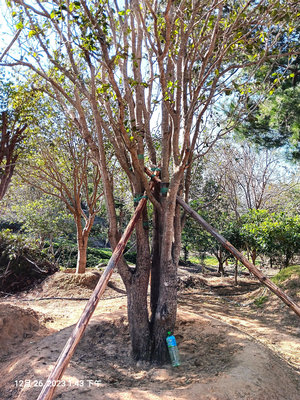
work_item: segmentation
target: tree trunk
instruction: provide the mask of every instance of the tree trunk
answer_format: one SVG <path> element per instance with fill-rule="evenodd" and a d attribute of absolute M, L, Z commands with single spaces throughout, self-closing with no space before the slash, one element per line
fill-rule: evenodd
<path fill-rule="evenodd" d="M 165 259 L 164 264 L 161 264 L 162 269 L 161 276 L 161 281 L 159 289 L 159 298 L 155 313 L 152 319 L 152 347 L 151 352 L 153 362 L 163 363 L 168 360 L 168 354 L 165 340 L 168 331 L 174 331 L 177 308 L 177 266 L 170 260 Z"/>
<path fill-rule="evenodd" d="M 184 263 L 187 264 L 189 253 L 187 246 L 188 245 L 184 245 L 183 247 L 184 255 Z"/>
<path fill-rule="evenodd" d="M 255 266 L 257 256 L 257 252 L 256 249 L 253 249 L 251 252 L 251 256 L 252 264 Z"/>
<path fill-rule="evenodd" d="M 151 289 L 150 296 L 150 300 L 151 312 L 152 316 L 155 314 L 158 302 L 159 294 L 160 276 L 161 272 L 160 268 L 161 252 L 162 234 L 163 230 L 162 229 L 162 225 L 161 216 L 158 210 L 155 209 L 153 217 L 153 230 L 152 247 L 152 251 L 151 258 L 152 256 L 151 265 L 151 281 L 150 285 Z M 154 189 L 155 198 L 159 199 L 158 184 Z"/>
<path fill-rule="evenodd" d="M 87 237 L 80 237 L 82 238 L 77 238 L 78 249 L 77 258 L 76 270 L 76 274 L 80 274 L 85 273 L 87 260 Z"/>
<path fill-rule="evenodd" d="M 156 231 L 160 230 L 160 234 L 156 232 L 156 242 L 154 248 L 156 248 L 157 254 L 155 258 L 156 263 L 152 263 L 152 270 L 151 289 L 154 293 L 151 298 L 152 302 L 151 307 L 152 312 L 151 319 L 151 331 L 152 337 L 151 360 L 160 364 L 166 362 L 169 358 L 165 339 L 168 331 L 174 331 L 176 318 L 177 306 L 177 282 L 178 250 L 181 246 L 181 242 L 176 239 L 176 230 L 178 215 L 175 215 L 175 208 L 176 204 L 172 205 L 172 200 L 165 202 L 162 215 L 156 215 Z M 158 275 L 154 274 L 159 270 Z M 157 255 L 160 256 L 158 261 Z"/>
<path fill-rule="evenodd" d="M 290 253 L 288 252 L 286 252 L 284 262 L 284 268 L 287 268 L 289 265 L 291 258 L 292 258 Z"/>
<path fill-rule="evenodd" d="M 224 264 L 221 258 L 219 260 L 218 258 L 219 264 L 218 269 L 218 273 L 222 275 L 220 276 L 224 276 L 225 274 L 225 272 L 223 264 Z"/>
<path fill-rule="evenodd" d="M 132 356 L 134 360 L 149 360 L 150 356 L 150 329 L 147 302 L 147 295 L 149 280 L 151 260 L 150 255 L 150 251 L 148 237 L 148 230 L 144 228 L 142 219 L 137 224 L 136 230 L 137 244 L 137 259 L 135 269 L 131 270 L 130 273 L 129 280 L 127 275 L 123 280 L 125 283 L 127 292 L 128 318 L 131 343 Z"/>
<path fill-rule="evenodd" d="M 236 287 L 238 284 L 238 261 L 236 258 L 235 263 L 235 268 L 234 279 L 234 283 Z"/>
<path fill-rule="evenodd" d="M 90 230 L 93 224 L 94 218 L 92 215 L 91 218 L 84 229 L 83 230 L 81 219 L 81 215 L 78 213 L 79 214 L 74 216 L 76 225 L 77 233 L 77 244 L 78 250 L 77 255 L 76 274 L 80 274 L 85 273 L 87 260 L 87 254 L 88 238 Z"/>

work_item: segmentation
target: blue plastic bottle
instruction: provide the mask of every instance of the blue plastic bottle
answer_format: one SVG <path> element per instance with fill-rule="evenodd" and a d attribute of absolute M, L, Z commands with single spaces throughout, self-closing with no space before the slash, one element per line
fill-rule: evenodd
<path fill-rule="evenodd" d="M 175 335 L 171 335 L 171 332 L 168 332 L 168 335 L 166 339 L 167 344 L 170 357 L 173 368 L 180 365 L 180 361 L 178 349 L 175 337 L 173 336 Z"/>

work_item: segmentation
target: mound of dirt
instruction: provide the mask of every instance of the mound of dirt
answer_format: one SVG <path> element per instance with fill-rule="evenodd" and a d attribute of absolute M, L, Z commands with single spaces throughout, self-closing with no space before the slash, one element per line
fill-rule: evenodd
<path fill-rule="evenodd" d="M 70 290 L 76 288 L 87 288 L 93 290 L 97 284 L 100 277 L 100 272 L 89 271 L 84 274 L 75 274 L 75 270 L 69 270 L 58 273 L 57 272 L 53 278 L 54 279 L 50 279 L 52 288 L 59 289 L 66 289 Z"/>
<path fill-rule="evenodd" d="M 240 331 L 222 323 L 190 312 L 180 311 L 176 331 L 182 365 L 175 369 L 169 365 L 159 368 L 146 363 L 135 364 L 130 357 L 128 325 L 123 311 L 115 311 L 102 317 L 97 316 L 89 326 L 56 391 L 54 399 L 73 400 L 95 400 L 100 398 L 119 400 L 138 400 L 142 399 L 153 400 L 169 400 L 173 399 L 192 400 L 267 400 L 284 399 L 295 400 L 299 398 L 299 380 L 297 374 L 281 360 L 264 347 L 252 341 Z M 9 375 L 4 374 L 0 387 L 0 397 L 4 399 L 31 400 L 37 397 L 53 365 L 71 332 L 71 327 L 40 340 L 34 348 L 20 359 L 16 359 L 7 364 L 6 369 L 11 371 Z"/>
<path fill-rule="evenodd" d="M 98 305 L 83 337 L 55 393 L 54 399 L 73 400 L 96 400 L 100 398 L 118 400 L 242 400 L 299 400 L 300 382 L 296 364 L 300 353 L 300 341 L 294 325 L 281 323 L 289 313 L 288 308 L 269 293 L 267 302 L 260 309 L 253 304 L 253 296 L 260 297 L 265 295 L 264 289 L 257 289 L 247 294 L 243 293 L 245 286 L 252 289 L 256 287 L 247 278 L 237 287 L 232 286 L 230 278 L 210 278 L 197 274 L 190 276 L 186 273 L 182 278 L 182 287 L 179 293 L 179 309 L 175 332 L 182 364 L 177 369 L 168 365 L 157 367 L 148 363 L 134 362 L 130 356 L 130 342 L 126 308 L 126 298 L 115 291 L 124 289 L 119 276 L 113 273 L 112 282 L 115 290 L 108 288 Z M 81 298 L 89 297 L 99 278 L 99 271 L 89 271 L 84 275 L 77 276 L 72 273 L 59 272 L 49 277 L 38 287 L 26 293 L 5 299 L 1 307 L 11 319 L 4 322 L 13 329 L 13 321 L 20 320 L 19 333 L 12 342 L 7 341 L 13 336 L 13 331 L 4 334 L 6 345 L 11 351 L 8 357 L 1 357 L 0 399 L 11 400 L 31 400 L 36 398 L 66 343 L 86 304 Z M 40 330 L 35 335 L 34 324 L 25 324 L 30 315 L 40 321 Z M 287 291 L 299 291 L 290 280 L 285 283 Z M 250 302 L 253 306 L 242 307 L 239 302 Z M 23 340 L 28 334 L 33 335 L 29 340 Z M 234 289 L 238 290 L 238 296 L 234 296 Z M 10 305 L 17 303 L 18 307 Z"/>
<path fill-rule="evenodd" d="M 89 298 L 92 292 L 96 286 L 100 278 L 101 274 L 99 271 L 94 270 L 88 271 L 84 274 L 75 274 L 75 270 L 67 270 L 63 271 L 57 272 L 55 274 L 46 278 L 43 283 L 38 285 L 29 292 L 19 297 L 33 298 L 40 297 L 70 297 Z M 120 292 L 124 294 L 124 287 L 118 275 L 114 273 L 113 277 L 109 283 L 109 288 L 105 291 L 104 298 L 111 296 L 116 292 L 114 291 Z"/>
<path fill-rule="evenodd" d="M 39 329 L 39 316 L 34 310 L 30 309 L 26 309 L 6 304 L 0 304 L 0 355 L 4 356 L 5 355 L 9 354 L 13 347 L 21 342 L 26 338 L 32 337 L 34 332 Z"/>
<path fill-rule="evenodd" d="M 279 297 L 263 286 L 261 286 L 251 293 L 245 294 L 244 298 L 241 298 L 241 301 L 249 304 L 253 310 L 255 310 L 261 315 L 268 317 L 278 324 L 285 324 L 299 328 L 299 319 L 292 310 L 283 303 Z M 289 296 L 298 304 L 300 303 L 300 276 L 296 274 L 277 285 L 283 290 L 285 294 Z M 296 334 L 300 334 L 300 330 L 298 329 Z"/>
<path fill-rule="evenodd" d="M 297 274 L 292 274 L 290 278 L 284 281 L 282 284 L 283 289 L 287 292 L 288 295 L 293 296 L 296 298 L 300 299 L 300 276 Z"/>

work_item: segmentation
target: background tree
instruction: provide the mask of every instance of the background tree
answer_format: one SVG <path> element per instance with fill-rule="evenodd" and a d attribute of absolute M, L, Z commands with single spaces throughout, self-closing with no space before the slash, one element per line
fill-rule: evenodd
<path fill-rule="evenodd" d="M 299 136 L 300 128 L 299 111 L 300 81 L 300 56 L 297 54 L 292 57 L 279 57 L 273 65 L 266 65 L 263 72 L 259 71 L 255 78 L 260 81 L 269 81 L 273 86 L 265 98 L 258 104 L 251 94 L 249 94 L 248 101 L 248 110 L 251 109 L 251 113 L 245 113 L 245 117 L 244 122 L 237 127 L 236 132 L 250 140 L 257 145 L 270 149 L 275 148 L 281 148 L 285 151 L 287 158 L 296 161 L 300 159 L 300 147 Z M 296 25 L 290 32 L 289 37 L 283 36 L 279 42 L 281 46 L 288 48 L 290 42 L 299 43 L 300 37 L 300 30 L 299 21 L 296 21 Z"/>
<path fill-rule="evenodd" d="M 210 173 L 218 181 L 223 195 L 227 197 L 232 210 L 236 215 L 238 220 L 240 215 L 252 209 L 269 209 L 273 211 L 284 206 L 284 201 L 280 205 L 280 196 L 286 192 L 290 192 L 297 185 L 298 179 L 295 168 L 291 165 L 283 162 L 282 158 L 278 152 L 265 149 L 258 150 L 255 146 L 243 141 L 237 142 L 229 138 L 207 155 L 206 162 L 209 167 Z"/>
<path fill-rule="evenodd" d="M 299 216 L 290 216 L 283 213 L 271 213 L 266 210 L 252 210 L 243 216 L 243 224 L 241 229 L 241 233 L 245 241 L 251 244 L 257 251 L 270 257 L 271 261 L 277 258 L 283 257 L 282 265 L 287 268 L 293 256 L 299 252 L 300 248 L 300 220 Z"/>
<path fill-rule="evenodd" d="M 57 239 L 61 237 L 67 237 L 77 235 L 73 225 L 74 221 L 71 215 L 62 202 L 58 199 L 44 194 L 32 186 L 16 182 L 18 178 L 12 180 L 12 185 L 5 198 L 2 204 L 1 226 L 11 229 L 15 232 L 21 232 L 39 242 L 39 246 L 41 250 L 48 248 L 50 257 L 55 257 L 54 243 L 57 243 Z"/>
<path fill-rule="evenodd" d="M 20 103 L 16 97 L 16 93 L 13 89 L 11 84 L 0 84 L 0 201 L 2 200 L 6 192 L 11 181 L 16 164 L 23 146 L 22 146 L 25 136 L 25 132 L 27 127 L 26 118 L 24 118 L 24 104 Z"/>
<path fill-rule="evenodd" d="M 230 208 L 229 200 L 223 195 L 222 191 L 217 182 L 210 178 L 210 179 L 204 182 L 201 188 L 201 196 L 191 202 L 191 207 L 195 210 L 219 232 L 238 248 L 240 248 L 238 222 Z M 218 261 L 218 271 L 221 275 L 225 275 L 224 264 L 232 255 L 227 251 L 207 232 L 200 228 L 198 224 L 193 220 L 188 217 L 183 230 L 183 241 L 184 245 L 191 249 L 200 253 L 208 252 L 216 257 Z M 191 195 L 193 195 L 193 186 L 191 189 Z M 196 187 L 199 191 L 199 186 Z"/>
<path fill-rule="evenodd" d="M 145 190 L 154 207 L 152 241 L 151 248 L 146 212 L 136 228 L 137 250 L 137 261 L 135 269 L 129 268 L 123 260 L 118 267 L 127 290 L 129 324 L 134 358 L 164 361 L 167 356 L 165 337 L 168 330 L 174 330 L 177 302 L 177 268 L 181 245 L 181 215 L 175 199 L 178 194 L 188 196 L 190 178 L 195 147 L 200 157 L 232 128 L 230 121 L 221 128 L 220 122 L 221 116 L 215 113 L 215 105 L 223 94 L 231 91 L 240 70 L 251 66 L 255 71 L 266 61 L 278 56 L 278 40 L 294 26 L 292 15 L 297 15 L 297 5 L 292 0 L 284 3 L 266 1 L 241 3 L 235 1 L 163 2 L 141 1 L 104 1 L 78 2 L 60 1 L 48 2 L 16 0 L 12 2 L 16 29 L 22 29 L 20 36 L 26 43 L 12 59 L 6 58 L 4 65 L 11 66 L 19 65 L 33 70 L 52 88 L 67 114 L 73 118 L 99 166 L 101 174 L 109 222 L 109 240 L 114 249 L 120 236 L 118 228 L 113 187 L 111 181 L 111 159 L 107 156 L 109 148 L 113 148 L 114 158 L 126 174 L 133 195 L 137 200 Z M 144 169 L 144 165 L 160 168 L 163 187 L 152 194 Z M 148 315 L 147 294 L 151 269 L 151 316 Z M 242 84 L 244 92 L 250 90 L 250 79 Z M 244 95 L 241 91 L 241 106 Z M 235 114 L 241 112 L 237 106 Z"/>
<path fill-rule="evenodd" d="M 242 124 L 239 132 L 258 145 L 268 148 L 283 148 L 289 158 L 300 161 L 300 139 L 299 135 L 300 129 L 300 84 L 295 87 L 283 88 L 279 89 L 265 100 L 257 109 L 255 113 Z"/>
<path fill-rule="evenodd" d="M 87 146 L 83 143 L 81 139 L 73 135 L 71 137 L 66 131 L 65 138 L 58 137 L 52 139 L 50 143 L 41 142 L 41 140 L 34 144 L 35 148 L 31 150 L 30 155 L 27 155 L 26 162 L 18 172 L 23 181 L 37 188 L 42 192 L 48 195 L 53 196 L 64 202 L 67 209 L 72 215 L 76 225 L 78 252 L 76 273 L 85 273 L 86 263 L 88 239 L 96 215 L 99 211 L 99 200 L 102 195 L 99 191 L 101 183 L 101 177 L 98 167 L 92 163 L 88 155 Z"/>

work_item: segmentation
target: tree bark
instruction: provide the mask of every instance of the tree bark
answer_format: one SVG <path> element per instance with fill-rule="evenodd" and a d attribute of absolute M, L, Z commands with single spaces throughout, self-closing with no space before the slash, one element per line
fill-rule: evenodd
<path fill-rule="evenodd" d="M 160 364 L 165 362 L 169 359 L 165 340 L 168 331 L 173 331 L 175 327 L 177 308 L 177 287 L 178 249 L 181 245 L 180 240 L 174 240 L 174 236 L 178 237 L 176 230 L 178 226 L 175 213 L 176 203 L 176 197 L 173 199 L 171 195 L 168 199 L 163 201 L 163 214 L 158 216 L 159 220 L 156 227 L 161 229 L 161 240 L 156 242 L 156 246 L 160 245 L 157 253 L 161 256 L 155 266 L 159 271 L 159 276 L 152 277 L 151 287 L 155 294 L 151 298 L 154 302 L 151 306 L 152 313 L 151 318 L 151 331 L 152 337 L 151 356 L 151 360 Z M 152 274 L 155 272 L 152 268 Z"/>
<path fill-rule="evenodd" d="M 252 264 L 255 266 L 256 263 L 257 253 L 256 249 L 253 249 L 251 252 L 251 256 Z"/>
<path fill-rule="evenodd" d="M 162 241 L 162 226 L 161 215 L 160 211 L 155 208 L 153 215 L 153 226 L 151 262 L 151 281 L 150 285 L 151 289 L 150 296 L 150 300 L 151 312 L 152 316 L 155 314 L 157 306 L 159 294 L 160 274 L 161 245 Z M 156 185 L 154 189 L 154 194 L 157 200 L 159 200 L 159 185 Z"/>
<path fill-rule="evenodd" d="M 132 356 L 134 360 L 143 360 L 148 361 L 150 357 L 150 329 L 147 302 L 147 295 L 149 280 L 151 260 L 147 230 L 144 229 L 142 221 L 138 221 L 136 229 L 137 243 L 137 255 L 136 266 L 130 273 L 130 278 L 126 285 L 127 293 L 128 316 L 130 336 L 131 340 Z"/>
<path fill-rule="evenodd" d="M 78 243 L 77 263 L 76 266 L 76 274 L 81 274 L 85 273 L 87 260 L 87 238 L 81 238 L 77 241 Z"/>
<path fill-rule="evenodd" d="M 284 264 L 284 268 L 287 268 L 289 265 L 290 261 L 292 257 L 290 253 L 287 251 L 285 255 Z"/>
<path fill-rule="evenodd" d="M 219 262 L 218 271 L 219 275 L 220 273 L 222 277 L 223 276 L 225 275 L 225 272 L 223 264 L 224 264 L 221 257 L 220 259 L 219 257 L 218 263 Z"/>
<path fill-rule="evenodd" d="M 183 249 L 184 255 L 184 262 L 186 265 L 188 260 L 189 254 L 189 253 L 187 245 L 184 245 Z"/>
<path fill-rule="evenodd" d="M 87 255 L 88 239 L 91 228 L 92 228 L 95 217 L 95 215 L 91 215 L 86 222 L 85 226 L 83 229 L 81 220 L 81 216 L 78 212 L 78 214 L 74 216 L 76 224 L 77 234 L 77 246 L 78 250 L 77 253 L 76 274 L 81 274 L 85 273 L 86 269 L 87 259 Z"/>
<path fill-rule="evenodd" d="M 165 340 L 168 331 L 174 331 L 177 308 L 177 267 L 174 262 L 166 257 L 162 257 L 159 292 L 159 297 L 155 313 L 152 319 L 152 346 L 151 351 L 152 357 L 152 361 L 159 363 L 165 363 L 168 359 L 167 349 Z"/>
<path fill-rule="evenodd" d="M 234 279 L 234 283 L 236 287 L 238 284 L 238 261 L 236 258 L 235 263 L 235 268 Z"/>
<path fill-rule="evenodd" d="M 22 128 L 18 128 L 14 131 L 10 131 L 8 124 L 7 112 L 5 111 L 1 113 L 1 119 L 0 124 L 1 124 L 0 147 L 0 166 L 1 164 L 0 173 L 0 200 L 2 200 L 7 191 L 9 185 L 11 181 L 19 154 L 16 150 L 18 145 L 23 138 L 23 134 L 28 125 L 24 125 Z"/>

